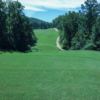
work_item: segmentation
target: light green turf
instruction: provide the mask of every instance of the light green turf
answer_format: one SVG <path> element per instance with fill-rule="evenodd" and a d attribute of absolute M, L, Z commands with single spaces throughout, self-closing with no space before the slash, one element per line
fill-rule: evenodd
<path fill-rule="evenodd" d="M 39 40 L 38 45 L 34 48 L 33 52 L 27 53 L 4 53 L 0 54 L 0 100 L 100 100 L 100 54 L 99 52 L 89 51 L 72 51 L 62 52 L 56 49 L 55 45 L 55 41 L 57 37 L 57 33 L 52 29 L 48 29 L 50 30 L 36 30 L 35 32 Z"/>
<path fill-rule="evenodd" d="M 42 29 L 38 30 L 35 30 L 36 35 L 38 39 L 38 43 L 37 46 L 39 47 L 37 47 L 42 53 L 45 52 L 49 52 L 49 53 L 53 51 L 53 52 L 58 50 L 56 47 L 56 39 L 58 35 L 58 34 L 54 29 L 40 30 Z"/>

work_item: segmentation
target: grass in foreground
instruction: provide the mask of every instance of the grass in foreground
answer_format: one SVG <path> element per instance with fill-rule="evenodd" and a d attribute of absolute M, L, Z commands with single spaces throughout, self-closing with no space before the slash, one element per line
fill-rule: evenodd
<path fill-rule="evenodd" d="M 4 53 L 0 54 L 0 100 L 100 100 L 100 54 L 99 52 L 87 51 L 72 51 L 62 52 L 56 49 L 55 44 L 55 40 L 57 36 L 57 34 L 51 29 L 49 30 L 37 30 L 35 31 L 37 35 L 40 42 L 39 43 L 36 48 L 40 50 L 37 52 L 34 51 L 26 54 L 22 53 Z M 53 34 L 50 36 L 48 35 Z"/>

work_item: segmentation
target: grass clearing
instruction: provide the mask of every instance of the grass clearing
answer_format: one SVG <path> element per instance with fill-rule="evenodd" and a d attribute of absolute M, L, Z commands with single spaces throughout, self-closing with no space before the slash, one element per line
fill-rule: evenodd
<path fill-rule="evenodd" d="M 27 53 L 1 53 L 0 56 L 0 100 L 100 100 L 100 54 L 99 52 L 91 51 L 69 51 L 63 52 L 59 51 L 56 47 L 56 39 L 58 35 L 53 29 L 49 29 L 47 30 L 35 30 L 35 32 L 38 38 L 38 42 L 37 47 L 33 48 L 33 52 Z"/>

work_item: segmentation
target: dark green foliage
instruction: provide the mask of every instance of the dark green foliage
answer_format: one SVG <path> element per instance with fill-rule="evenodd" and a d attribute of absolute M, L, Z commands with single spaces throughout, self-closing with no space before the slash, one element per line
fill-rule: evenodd
<path fill-rule="evenodd" d="M 89 36 L 92 32 L 93 25 L 96 23 L 96 19 L 97 19 L 99 12 L 99 8 L 98 10 L 99 5 L 97 1 L 98 0 L 89 0 L 85 1 L 84 5 L 81 6 L 83 7 L 81 7 L 83 12 L 85 16 L 86 21 L 85 19 L 86 29 L 89 34 L 88 34 Z"/>
<path fill-rule="evenodd" d="M 0 1 L 0 49 L 6 48 L 7 37 L 6 30 L 6 15 L 5 11 L 6 7 L 4 6 L 6 6 L 4 2 L 1 0 Z"/>
<path fill-rule="evenodd" d="M 35 45 L 36 41 L 36 38 L 34 33 L 33 32 L 33 28 L 28 18 L 24 15 L 23 11 L 24 7 L 17 1 L 11 1 L 7 2 L 2 2 L 2 5 L 5 4 L 3 8 L 3 6 L 0 7 L 2 7 L 1 9 L 7 8 L 4 11 L 4 13 L 2 9 L 1 11 L 3 12 L 0 12 L 2 16 L 0 16 L 1 24 L 0 22 L 1 28 L 0 26 L 1 30 L 1 34 L 0 35 L 3 35 L 0 38 L 1 42 L 0 40 L 1 46 L 0 44 L 0 49 L 10 50 L 23 51 L 30 50 L 31 48 L 31 46 Z M 3 36 L 3 40 L 2 38 Z"/>
<path fill-rule="evenodd" d="M 64 49 L 75 49 L 75 50 L 79 49 L 100 50 L 100 4 L 95 0 L 87 0 L 82 6 L 80 11 L 78 13 L 74 12 L 69 12 L 66 14 L 62 16 L 60 16 L 53 21 L 53 24 L 60 30 L 61 44 L 62 44 Z"/>
<path fill-rule="evenodd" d="M 53 21 L 55 25 L 58 25 L 57 28 L 60 29 L 61 33 L 60 37 L 61 35 L 61 42 L 65 43 L 64 44 L 64 47 L 63 48 L 67 49 L 71 48 L 71 43 L 72 39 L 75 35 L 76 31 L 77 33 L 78 27 L 78 19 L 79 19 L 78 15 L 79 17 L 78 13 L 74 12 L 68 12 L 70 13 L 66 14 L 63 16 L 58 17 L 58 19 L 56 19 Z"/>
<path fill-rule="evenodd" d="M 34 29 L 45 29 L 52 28 L 52 26 L 53 28 L 52 23 L 49 23 L 35 18 L 29 18 L 29 20 L 32 25 Z"/>
<path fill-rule="evenodd" d="M 73 38 L 75 35 L 75 34 L 78 30 L 78 14 L 74 12 L 68 12 L 70 13 L 66 16 L 66 20 L 64 22 L 64 31 L 66 35 L 67 43 L 68 46 L 66 47 L 71 48 L 71 42 Z"/>
<path fill-rule="evenodd" d="M 94 49 L 100 50 L 100 15 L 99 18 L 98 18 L 96 23 L 93 29 L 93 38 L 92 39 L 94 43 L 96 46 L 96 48 Z"/>
<path fill-rule="evenodd" d="M 79 33 L 76 33 L 71 42 L 72 46 L 71 45 L 71 49 L 75 49 L 75 50 L 83 48 L 86 43 L 86 39 L 84 35 L 84 34 L 77 32 Z"/>
<path fill-rule="evenodd" d="M 53 20 L 53 26 L 56 27 L 61 30 L 63 29 L 64 17 L 65 16 L 61 16 L 57 17 L 57 18 Z"/>

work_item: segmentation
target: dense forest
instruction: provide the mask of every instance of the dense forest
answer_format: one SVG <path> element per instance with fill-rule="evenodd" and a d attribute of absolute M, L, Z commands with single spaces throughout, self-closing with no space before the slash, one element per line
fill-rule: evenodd
<path fill-rule="evenodd" d="M 21 51 L 25 52 L 23 51 L 31 50 L 31 47 L 34 46 L 37 40 L 35 35 L 33 31 L 33 27 L 30 22 L 29 18 L 26 17 L 23 12 L 24 7 L 22 6 L 20 2 L 16 1 L 9 1 L 11 0 L 5 2 L 2 0 L 0 0 L 0 50 L 8 50 Z"/>
<path fill-rule="evenodd" d="M 29 18 L 31 25 L 32 23 L 33 29 L 43 29 L 52 28 L 52 26 L 53 28 L 52 23 L 46 22 L 42 20 L 34 18 Z"/>
<path fill-rule="evenodd" d="M 60 42 L 63 49 L 70 50 L 68 49 L 77 50 L 81 49 L 92 50 L 100 50 L 100 4 L 96 1 L 98 0 L 89 0 L 85 1 L 85 3 L 81 5 L 81 10 L 78 11 L 80 12 L 70 12 L 70 11 L 64 15 L 60 16 L 53 20 L 53 25 L 59 29 L 60 31 Z"/>

